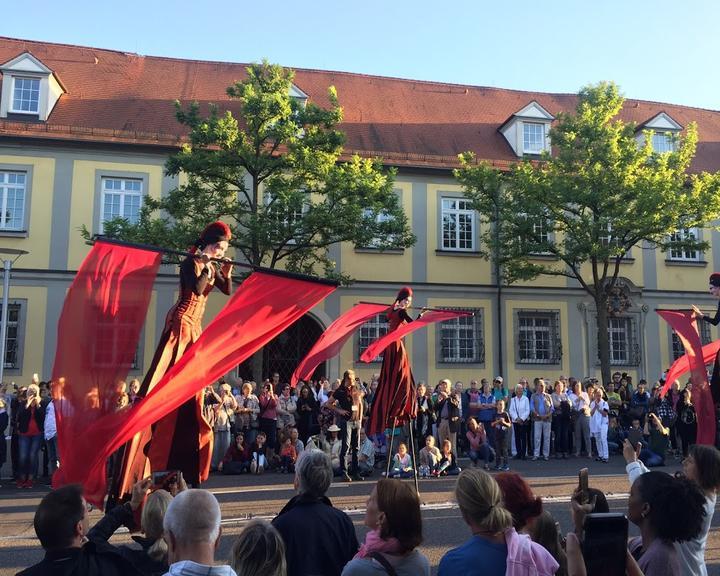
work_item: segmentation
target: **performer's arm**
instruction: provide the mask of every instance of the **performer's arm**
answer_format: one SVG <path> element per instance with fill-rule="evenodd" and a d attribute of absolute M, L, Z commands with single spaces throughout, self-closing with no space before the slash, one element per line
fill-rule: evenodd
<path fill-rule="evenodd" d="M 720 323 L 720 302 L 718 308 L 714 317 L 707 315 L 703 314 L 699 317 L 704 321 L 716 326 Z M 699 309 L 693 305 L 693 309 L 699 312 Z"/>
<path fill-rule="evenodd" d="M 408 323 L 414 322 L 412 321 L 414 320 L 410 317 L 405 309 L 398 309 L 398 314 L 402 320 Z"/>
<path fill-rule="evenodd" d="M 218 274 L 216 276 L 215 284 L 220 290 L 222 292 L 227 295 L 232 295 L 232 280 L 231 273 L 227 273 L 225 267 L 222 267 Z"/>
<path fill-rule="evenodd" d="M 210 269 L 200 260 L 192 258 L 186 258 L 180 265 L 180 270 L 181 284 L 192 289 L 195 294 L 199 296 L 203 294 L 206 288 L 210 278 Z"/>

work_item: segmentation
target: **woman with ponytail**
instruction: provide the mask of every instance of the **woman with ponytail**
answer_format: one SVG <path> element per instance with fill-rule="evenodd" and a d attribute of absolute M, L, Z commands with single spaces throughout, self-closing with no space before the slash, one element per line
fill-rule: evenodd
<path fill-rule="evenodd" d="M 555 574 L 559 566 L 557 562 L 548 551 L 524 534 L 518 534 L 513 526 L 513 517 L 503 504 L 503 494 L 497 482 L 487 473 L 477 468 L 470 468 L 462 471 L 456 484 L 455 495 L 462 517 L 472 532 L 472 538 L 461 546 L 447 552 L 440 562 L 438 576 L 452 576 L 459 574 L 466 576 L 511 576 L 533 574 L 540 576 L 549 576 Z"/>
<path fill-rule="evenodd" d="M 187 256 L 180 264 L 180 287 L 178 300 L 167 314 L 164 328 L 154 356 L 138 393 L 139 398 L 143 398 L 198 339 L 202 331 L 202 322 L 209 294 L 216 288 L 229 296 L 232 292 L 232 263 L 224 258 L 232 235 L 227 223 L 217 221 L 208 225 L 202 232 Z M 152 470 L 181 470 L 188 484 L 197 485 L 208 477 L 212 452 L 212 428 L 204 416 L 204 395 L 201 390 L 197 395 L 157 422 L 151 432 L 147 430 L 140 433 L 126 446 L 125 456 L 120 472 L 114 475 L 114 482 L 111 491 L 111 499 L 119 498 L 130 492 L 134 479 L 145 475 L 146 454 L 150 461 Z"/>

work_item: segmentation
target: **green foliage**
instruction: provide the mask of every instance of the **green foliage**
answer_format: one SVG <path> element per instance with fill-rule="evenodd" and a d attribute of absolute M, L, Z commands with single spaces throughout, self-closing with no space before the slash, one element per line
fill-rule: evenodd
<path fill-rule="evenodd" d="M 176 102 L 177 120 L 189 129 L 188 142 L 166 163 L 166 173 L 173 176 L 184 175 L 188 180 L 161 199 L 146 198 L 137 224 L 116 220 L 105 224 L 106 235 L 180 249 L 190 246 L 206 223 L 221 218 L 231 226 L 233 233 L 231 244 L 241 258 L 254 265 L 272 267 L 283 265 L 287 270 L 348 280 L 328 257 L 327 248 L 341 241 L 381 249 L 411 247 L 415 241 L 397 195 L 393 193 L 394 171 L 384 169 L 380 161 L 355 157 L 340 162 L 345 136 L 337 127 L 343 116 L 333 86 L 328 89 L 329 108 L 290 97 L 293 71 L 265 62 L 248 66 L 246 79 L 229 87 L 226 92 L 234 102 L 224 111 L 213 105 L 204 112 L 196 102 L 186 107 Z"/>

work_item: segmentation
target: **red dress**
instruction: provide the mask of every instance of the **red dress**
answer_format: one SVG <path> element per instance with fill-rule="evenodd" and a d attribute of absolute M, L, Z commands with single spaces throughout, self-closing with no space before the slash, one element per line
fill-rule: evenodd
<path fill-rule="evenodd" d="M 181 470 L 187 484 L 196 485 L 208 478 L 212 449 L 212 428 L 204 416 L 204 389 L 191 399 L 157 422 L 153 427 L 140 433 L 126 446 L 123 464 L 112 491 L 113 495 L 120 497 L 131 492 L 133 486 L 136 481 L 148 475 L 149 471 Z M 180 264 L 180 297 L 167 314 L 164 329 L 151 364 L 140 389 L 139 397 L 146 395 L 199 337 L 202 331 L 202 322 L 208 295 L 216 287 L 229 296 L 232 289 L 231 279 L 225 277 L 219 272 L 211 276 L 202 262 L 195 258 L 187 258 Z"/>
<path fill-rule="evenodd" d="M 371 406 L 369 418 L 366 425 L 366 431 L 368 435 L 381 433 L 387 428 L 392 428 L 396 417 L 399 424 L 415 417 L 417 405 L 415 385 L 408 357 L 402 340 L 398 340 L 387 347 L 383 352 L 383 359 L 376 394 Z M 388 330 L 393 331 L 402 325 L 413 321 L 404 309 L 391 309 L 388 313 Z"/>

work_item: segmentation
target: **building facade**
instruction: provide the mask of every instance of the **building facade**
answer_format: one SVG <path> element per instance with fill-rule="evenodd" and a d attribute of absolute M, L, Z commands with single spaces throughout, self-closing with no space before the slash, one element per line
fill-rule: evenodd
<path fill-rule="evenodd" d="M 324 71 L 296 70 L 297 94 L 324 104 L 328 86 L 335 85 L 346 116 L 342 126 L 347 135 L 347 152 L 380 158 L 398 170 L 395 186 L 418 241 L 411 249 L 384 252 L 343 244 L 330 249 L 337 267 L 357 280 L 352 286 L 339 289 L 301 321 L 265 349 L 265 369 L 289 376 L 291 369 L 327 325 L 358 301 L 391 302 L 399 286 L 412 285 L 416 306 L 471 308 L 476 314 L 414 333 L 406 342 L 417 380 L 433 382 L 445 377 L 464 381 L 501 374 L 512 383 L 522 376 L 599 375 L 593 302 L 572 279 L 548 278 L 498 287 L 491 263 L 480 256 L 480 222 L 451 174 L 460 153 L 468 150 L 500 167 L 548 148 L 548 131 L 558 111 L 573 111 L 576 97 L 412 81 Z M 58 337 L 56 327 L 67 288 L 89 248 L 79 232 L 82 227 L 101 234 L 103 220 L 117 216 L 135 218 L 145 196 L 161 197 L 183 180 L 164 175 L 165 160 L 181 145 L 184 135 L 174 117 L 173 100 L 211 102 L 233 109 L 224 88 L 245 76 L 244 65 L 155 58 L 98 49 L 0 38 L 2 85 L 0 109 L 0 246 L 29 252 L 14 264 L 10 293 L 9 327 L 4 379 L 26 384 L 35 372 L 49 379 Z M 654 311 L 658 308 L 688 308 L 692 302 L 708 309 L 716 305 L 707 295 L 707 278 L 720 264 L 720 232 L 709 230 L 677 230 L 676 234 L 698 234 L 712 245 L 706 252 L 661 252 L 648 246 L 634 246 L 622 264 L 620 288 L 612 302 L 616 312 L 610 319 L 611 357 L 615 369 L 655 380 L 683 349 Z M 720 170 L 720 112 L 627 100 L 622 119 L 637 122 L 639 140 L 645 129 L 657 130 L 652 143 L 659 152 L 673 145 L 665 134 L 681 131 L 690 121 L 698 122 L 699 144 L 693 170 Z M 165 266 L 157 281 L 131 376 L 141 376 L 150 361 L 167 312 L 178 294 L 175 270 Z M 364 378 L 379 370 L 379 363 L 363 364 L 358 360 L 365 347 L 386 329 L 381 316 L 365 325 L 322 370 L 332 377 L 352 367 Z M 224 296 L 212 295 L 206 316 L 207 322 L 223 307 Z M 704 324 L 704 340 L 719 336 Z M 82 326 L 75 333 L 62 337 L 83 338 Z"/>

